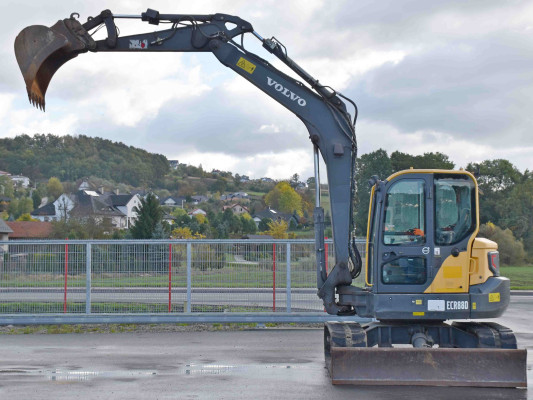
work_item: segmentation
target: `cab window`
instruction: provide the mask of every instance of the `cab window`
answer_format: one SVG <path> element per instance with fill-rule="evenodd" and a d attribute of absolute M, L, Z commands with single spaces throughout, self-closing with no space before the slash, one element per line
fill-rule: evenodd
<path fill-rule="evenodd" d="M 466 176 L 435 178 L 434 182 L 435 186 L 435 242 L 438 245 L 451 245 L 459 242 L 466 238 L 475 230 L 476 224 L 475 195 L 475 186 L 473 181 Z"/>
<path fill-rule="evenodd" d="M 418 244 L 425 243 L 425 184 L 423 179 L 406 179 L 397 182 L 390 186 L 386 195 L 383 232 L 383 240 L 385 245 L 393 245 Z"/>

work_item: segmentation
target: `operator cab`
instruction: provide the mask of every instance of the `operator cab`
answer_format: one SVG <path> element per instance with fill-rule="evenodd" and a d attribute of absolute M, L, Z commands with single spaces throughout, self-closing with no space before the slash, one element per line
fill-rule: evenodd
<path fill-rule="evenodd" d="M 472 243 L 478 230 L 477 195 L 477 185 L 474 177 L 466 171 L 422 170 L 409 170 L 396 173 L 384 181 L 375 181 L 371 194 L 367 243 L 366 274 L 366 284 L 376 293 L 416 293 L 451 292 L 468 292 L 469 260 L 471 255 Z M 442 266 L 445 270 L 442 282 L 434 282 Z"/>

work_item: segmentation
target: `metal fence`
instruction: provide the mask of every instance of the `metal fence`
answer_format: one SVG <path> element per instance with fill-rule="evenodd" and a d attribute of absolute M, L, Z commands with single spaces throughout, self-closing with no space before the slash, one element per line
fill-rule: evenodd
<path fill-rule="evenodd" d="M 346 319 L 325 314 L 321 300 L 316 295 L 316 272 L 314 240 L 202 240 L 90 241 L 66 240 L 62 241 L 18 241 L 0 242 L 0 324 L 19 323 L 168 322 L 311 322 Z M 335 264 L 332 240 L 326 240 L 326 262 L 328 269 Z M 363 240 L 358 243 L 360 252 L 364 256 Z"/>

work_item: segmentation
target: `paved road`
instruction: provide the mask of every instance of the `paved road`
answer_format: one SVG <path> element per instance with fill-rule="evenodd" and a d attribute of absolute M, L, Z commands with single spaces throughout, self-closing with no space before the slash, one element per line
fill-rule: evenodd
<path fill-rule="evenodd" d="M 273 289 L 260 288 L 194 288 L 192 292 L 192 305 L 216 305 L 265 307 L 273 307 Z M 91 293 L 92 302 L 168 304 L 168 289 L 162 288 L 142 288 L 94 288 Z M 0 303 L 5 302 L 57 302 L 62 303 L 64 299 L 64 291 L 60 288 L 0 288 Z M 295 288 L 291 292 L 291 305 L 293 309 L 301 309 L 319 311 L 323 309 L 323 304 L 316 294 L 317 289 Z M 67 293 L 67 302 L 85 302 L 86 298 L 85 288 L 68 288 Z M 186 288 L 173 288 L 172 293 L 172 303 L 177 304 L 183 304 L 187 299 Z M 285 309 L 287 296 L 285 288 L 276 288 L 276 308 Z"/>
<path fill-rule="evenodd" d="M 425 400 L 454 399 L 482 400 L 491 399 L 533 399 L 533 361 L 531 353 L 528 360 L 529 390 L 506 389 L 331 386 L 323 364 L 321 329 L 261 329 L 245 331 L 158 333 L 41 335 L 0 335 L 0 399 L 201 399 L 205 398 L 222 399 L 252 398 L 257 399 L 385 399 Z M 533 351 L 533 296 L 515 296 L 504 318 L 498 321 L 515 330 L 521 346 Z"/>

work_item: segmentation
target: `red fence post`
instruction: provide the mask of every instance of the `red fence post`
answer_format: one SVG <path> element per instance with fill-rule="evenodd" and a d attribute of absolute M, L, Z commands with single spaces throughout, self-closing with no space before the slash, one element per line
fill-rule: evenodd
<path fill-rule="evenodd" d="M 65 264 L 64 268 L 65 272 L 64 273 L 65 277 L 64 282 L 64 313 L 68 312 L 67 311 L 67 291 L 68 271 L 68 243 L 66 243 L 65 246 Z M 68 238 L 65 239 L 68 240 Z"/>
<path fill-rule="evenodd" d="M 169 268 L 168 272 L 169 282 L 169 293 L 168 308 L 168 312 L 171 312 L 171 298 L 172 278 L 172 274 L 171 270 L 172 266 L 172 244 L 169 244 Z"/>
<path fill-rule="evenodd" d="M 274 242 L 273 247 L 273 309 L 274 313 L 276 310 L 275 299 L 276 301 L 275 290 L 275 284 L 276 280 L 275 276 L 276 270 L 276 245 Z"/>

